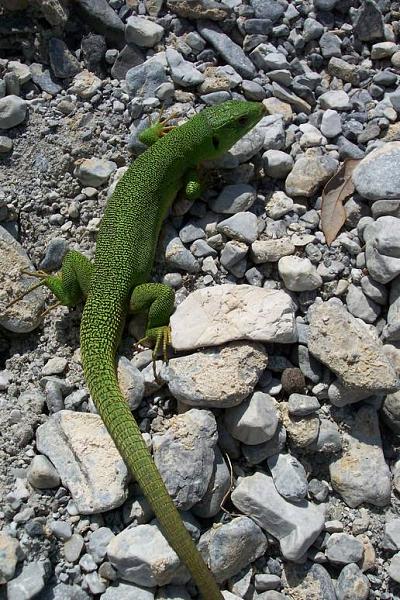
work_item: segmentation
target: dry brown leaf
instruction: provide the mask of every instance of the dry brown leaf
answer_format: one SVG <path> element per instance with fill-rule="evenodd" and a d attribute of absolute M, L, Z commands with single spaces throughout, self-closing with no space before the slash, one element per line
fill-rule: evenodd
<path fill-rule="evenodd" d="M 323 190 L 322 196 L 321 215 L 321 228 L 325 236 L 327 244 L 330 245 L 335 239 L 346 219 L 346 213 L 342 202 L 355 191 L 351 175 L 361 159 L 349 159 L 343 163 L 337 172 L 326 184 Z"/>

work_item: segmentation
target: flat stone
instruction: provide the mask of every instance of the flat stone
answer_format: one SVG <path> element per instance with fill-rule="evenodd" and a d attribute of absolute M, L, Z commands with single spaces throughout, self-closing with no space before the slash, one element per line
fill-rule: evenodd
<path fill-rule="evenodd" d="M 24 121 L 27 111 L 27 104 L 25 100 L 15 95 L 10 95 L 0 98 L 0 129 L 9 129 L 18 125 Z"/>
<path fill-rule="evenodd" d="M 254 264 L 261 264 L 269 262 L 278 262 L 282 257 L 294 254 L 295 252 L 295 247 L 290 238 L 288 237 L 264 240 L 256 240 L 251 247 L 251 254 Z"/>
<path fill-rule="evenodd" d="M 230 65 L 243 77 L 247 79 L 253 79 L 256 72 L 254 65 L 244 52 L 241 47 L 232 40 L 229 36 L 224 33 L 215 25 L 210 21 L 199 21 L 197 28 L 201 36 L 209 42 L 226 63 Z"/>
<path fill-rule="evenodd" d="M 82 185 L 94 187 L 96 188 L 107 182 L 110 176 L 117 168 L 117 166 L 115 162 L 104 159 L 94 158 L 89 159 L 85 159 L 77 161 L 75 171 L 74 169 L 74 174 L 79 180 Z"/>
<path fill-rule="evenodd" d="M 93 30 L 104 35 L 109 41 L 116 44 L 120 47 L 123 46 L 125 25 L 118 15 L 116 11 L 108 4 L 107 0 L 77 0 L 78 9 L 83 17 L 83 22 L 90 24 Z"/>
<path fill-rule="evenodd" d="M 207 490 L 212 474 L 215 455 L 214 451 L 217 441 L 217 427 L 214 415 L 208 411 L 192 409 L 166 421 L 166 425 L 163 431 L 154 435 L 153 440 L 154 461 L 166 485 L 168 491 L 178 509 L 188 510 L 203 498 Z"/>
<path fill-rule="evenodd" d="M 318 305 L 311 311 L 308 344 L 309 351 L 319 360 L 339 376 L 344 384 L 350 387 L 360 388 L 363 390 L 387 392 L 397 390 L 398 380 L 396 372 L 392 364 L 383 351 L 381 342 L 371 334 L 367 326 L 361 321 L 350 315 L 341 302 L 335 299 Z"/>
<path fill-rule="evenodd" d="M 206 492 L 198 503 L 193 506 L 191 510 L 194 515 L 203 518 L 212 518 L 220 512 L 222 503 L 231 486 L 231 478 L 229 469 L 218 447 L 216 447 L 213 469 Z"/>
<path fill-rule="evenodd" d="M 330 474 L 333 488 L 340 494 L 348 506 L 354 508 L 364 502 L 368 502 L 376 506 L 385 506 L 390 502 L 391 486 L 391 474 L 384 458 L 377 414 L 375 409 L 371 406 L 362 406 L 355 415 L 350 433 L 344 434 L 345 448 L 342 457 L 330 464 Z"/>
<path fill-rule="evenodd" d="M 400 235 L 398 227 L 400 220 L 393 216 L 384 216 L 379 218 L 374 222 L 367 225 L 363 234 L 364 240 L 366 243 L 365 253 L 366 263 L 370 276 L 380 283 L 387 283 L 394 279 L 400 272 L 400 256 L 398 256 L 398 249 L 400 242 Z"/>
<path fill-rule="evenodd" d="M 286 560 L 295 561 L 300 559 L 312 544 L 324 527 L 324 513 L 320 508 L 305 500 L 294 504 L 288 502 L 277 492 L 272 478 L 265 474 L 258 472 L 251 476 L 242 478 L 231 496 L 232 502 L 236 507 L 254 520 L 260 527 L 279 540 L 281 552 Z"/>
<path fill-rule="evenodd" d="M 221 193 L 214 199 L 210 201 L 210 207 L 214 212 L 228 214 L 234 214 L 240 212 L 245 211 L 252 206 L 256 199 L 256 191 L 253 186 L 246 184 L 234 184 L 225 186 Z"/>
<path fill-rule="evenodd" d="M 160 41 L 164 34 L 164 30 L 162 26 L 146 18 L 139 16 L 131 16 L 126 20 L 125 36 L 127 43 L 131 43 L 140 47 L 151 48 Z"/>
<path fill-rule="evenodd" d="M 41 562 L 30 562 L 25 565 L 19 575 L 7 583 L 7 596 L 8 600 L 29 600 L 41 593 L 45 586 L 45 565 Z"/>
<path fill-rule="evenodd" d="M 342 90 L 333 90 L 324 93 L 319 97 L 319 101 L 320 105 L 323 110 L 332 109 L 341 111 L 350 109 L 350 99 L 347 93 Z"/>
<path fill-rule="evenodd" d="M 36 279 L 21 273 L 22 269 L 34 272 L 34 267 L 25 251 L 16 239 L 4 228 L 0 226 L 0 296 L 1 310 L 0 325 L 11 332 L 18 333 L 27 333 L 38 327 L 44 307 L 44 300 L 45 296 L 42 288 L 32 291 L 12 306 L 7 308 L 8 304 L 36 283 Z"/>
<path fill-rule="evenodd" d="M 112 77 L 116 79 L 121 80 L 125 79 L 128 71 L 132 68 L 141 65 L 145 60 L 142 52 L 139 48 L 132 44 L 127 44 L 119 53 L 111 69 L 111 73 Z"/>
<path fill-rule="evenodd" d="M 301 463 L 295 457 L 288 454 L 277 454 L 267 459 L 268 466 L 271 472 L 277 492 L 287 500 L 291 502 L 296 502 L 300 501 L 306 496 L 308 487 L 307 482 L 307 478 L 305 470 Z"/>
<path fill-rule="evenodd" d="M 235 518 L 230 522 L 208 530 L 200 539 L 198 547 L 211 570 L 219 583 L 239 573 L 245 567 L 265 553 L 268 543 L 265 535 L 260 527 L 251 519 L 245 516 Z"/>
<path fill-rule="evenodd" d="M 374 201 L 382 199 L 400 199 L 400 141 L 389 142 L 367 154 L 358 165 L 353 172 L 352 179 L 358 193 L 365 198 Z"/>
<path fill-rule="evenodd" d="M 143 98 L 154 97 L 159 87 L 168 81 L 165 66 L 155 59 L 151 58 L 142 64 L 133 67 L 128 70 L 125 77 L 127 89 L 130 96 L 133 97 L 138 96 Z"/>
<path fill-rule="evenodd" d="M 278 267 L 279 275 L 283 280 L 285 287 L 289 290 L 298 292 L 317 289 L 322 286 L 322 278 L 318 273 L 316 268 L 308 258 L 303 258 L 296 256 L 283 256 L 278 263 Z"/>
<path fill-rule="evenodd" d="M 240 342 L 235 342 L 221 348 L 210 348 L 187 356 L 176 358 L 170 360 L 167 378 L 170 391 L 175 398 L 190 406 L 209 407 L 228 407 L 237 405 L 252 392 L 267 364 L 268 358 L 259 344 Z"/>
<path fill-rule="evenodd" d="M 204 346 L 217 345 L 231 341 L 241 339 L 265 342 L 272 341 L 276 343 L 293 343 L 297 338 L 295 323 L 293 301 L 286 292 L 279 290 L 272 290 L 246 285 L 235 285 L 225 284 L 209 288 L 205 288 L 197 290 L 188 296 L 177 308 L 171 318 L 172 338 L 172 344 L 176 350 L 189 350 Z"/>
<path fill-rule="evenodd" d="M 93 514 L 113 509 L 119 506 L 125 501 L 127 494 L 126 486 L 128 475 L 127 468 L 106 429 L 101 419 L 98 415 L 86 413 L 77 413 L 70 411 L 62 410 L 51 416 L 48 421 L 38 428 L 36 434 L 37 450 L 48 457 L 57 469 L 63 485 L 69 490 L 78 509 L 81 514 Z"/>
<path fill-rule="evenodd" d="M 166 53 L 166 58 L 171 71 L 171 79 L 177 84 L 183 87 L 193 87 L 200 84 L 205 81 L 205 76 L 193 66 L 191 62 L 184 60 L 183 56 L 178 51 L 173 48 L 167 48 Z"/>
<path fill-rule="evenodd" d="M 286 179 L 285 186 L 286 193 L 291 197 L 296 197 L 303 196 L 308 198 L 312 196 L 334 175 L 337 170 L 338 165 L 338 161 L 329 155 L 306 155 L 297 159 L 292 170 Z"/>
<path fill-rule="evenodd" d="M 225 411 L 224 422 L 227 431 L 235 438 L 245 444 L 253 445 L 260 444 L 269 440 L 274 436 L 278 425 L 278 413 L 274 399 L 267 394 L 257 391 L 250 397 L 242 402 L 240 405 Z"/>
<path fill-rule="evenodd" d="M 50 38 L 49 43 L 49 53 L 50 63 L 55 76 L 62 79 L 66 79 L 75 76 L 81 69 L 80 65 L 77 59 L 70 51 L 64 41 L 58 38 Z"/>
<path fill-rule="evenodd" d="M 13 579 L 18 561 L 21 561 L 25 556 L 18 540 L 8 535 L 4 532 L 0 532 L 0 585 L 4 585 L 8 581 Z"/>
<path fill-rule="evenodd" d="M 158 526 L 154 523 L 141 525 L 126 529 L 112 539 L 107 548 L 107 554 L 111 563 L 122 579 L 146 587 L 163 586 L 170 583 L 186 583 L 189 578 L 187 570 L 181 565 L 178 557 L 161 532 Z"/>

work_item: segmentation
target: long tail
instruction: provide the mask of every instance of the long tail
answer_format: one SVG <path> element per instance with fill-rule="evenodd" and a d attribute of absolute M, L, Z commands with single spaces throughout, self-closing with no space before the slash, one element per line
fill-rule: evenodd
<path fill-rule="evenodd" d="M 126 401 L 119 388 L 115 367 L 114 344 L 109 342 L 108 348 L 104 348 L 104 337 L 98 316 L 91 319 L 92 312 L 86 304 L 81 325 L 81 351 L 85 377 L 92 397 L 98 411 L 119 452 L 151 505 L 166 538 L 171 546 L 188 569 L 205 600 L 223 600 L 223 597 L 212 574 L 208 568 L 186 528 L 168 492 L 142 436 L 139 428 L 133 417 Z M 101 350 L 96 342 L 103 341 Z"/>

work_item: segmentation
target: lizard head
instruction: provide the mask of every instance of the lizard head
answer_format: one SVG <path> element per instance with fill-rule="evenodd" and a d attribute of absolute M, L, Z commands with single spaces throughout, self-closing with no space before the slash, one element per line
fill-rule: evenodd
<path fill-rule="evenodd" d="M 259 122 L 266 113 L 266 109 L 262 103 L 258 102 L 235 100 L 231 100 L 218 105 L 205 108 L 200 114 L 205 117 L 209 126 L 209 132 L 206 153 L 208 158 L 215 158 L 221 155 L 227 151 L 240 139 Z"/>

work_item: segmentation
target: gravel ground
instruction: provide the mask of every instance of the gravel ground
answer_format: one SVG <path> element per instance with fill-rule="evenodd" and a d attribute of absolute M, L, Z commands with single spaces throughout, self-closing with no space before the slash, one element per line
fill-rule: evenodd
<path fill-rule="evenodd" d="M 130 477 L 101 422 L 85 386 L 78 350 L 81 309 L 54 308 L 43 318 L 41 313 L 55 301 L 41 287 L 8 309 L 7 304 L 33 283 L 20 269 L 57 271 L 68 248 L 93 258 L 96 234 L 108 195 L 132 159 L 144 149 L 137 134 L 163 110 L 178 125 L 203 107 L 234 98 L 263 101 L 268 115 L 226 155 L 206 171 L 207 190 L 192 206 L 179 197 L 162 231 L 154 278 L 175 287 L 177 308 L 171 320 L 173 347 L 169 366 L 156 362 L 160 380 L 154 380 L 150 351 L 134 348 L 143 331 L 143 318 L 128 323 L 118 357 L 119 380 L 170 493 L 228 600 L 395 600 L 400 598 L 400 128 L 397 120 L 400 113 L 400 3 L 387 0 L 223 0 L 0 0 L 0 598 L 15 600 L 155 599 L 185 600 L 197 597 L 189 576 L 162 535 L 149 506 Z M 321 219 L 329 200 L 331 213 Z"/>

